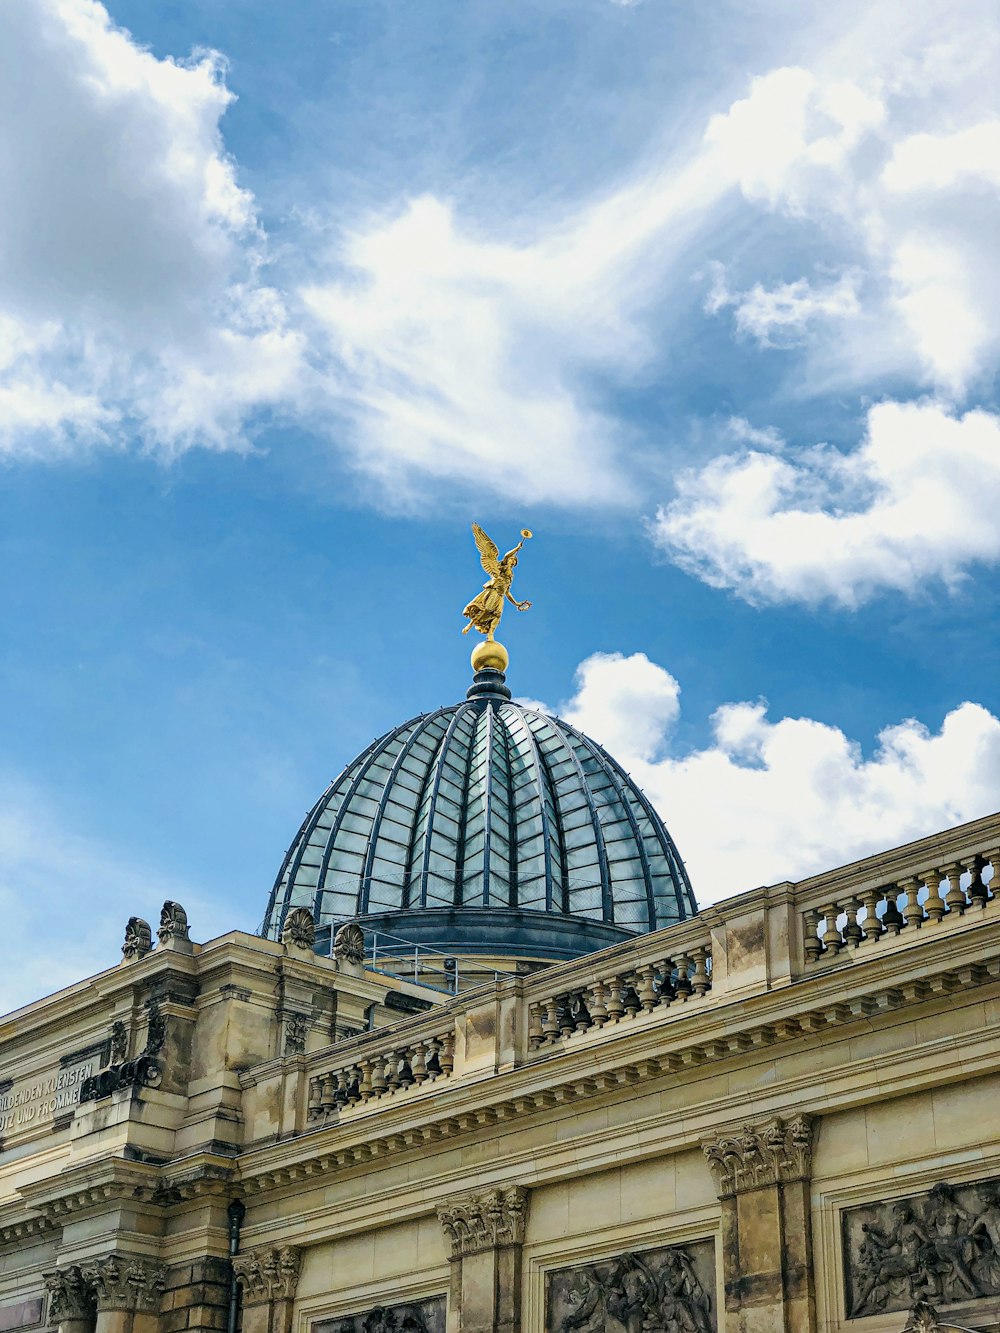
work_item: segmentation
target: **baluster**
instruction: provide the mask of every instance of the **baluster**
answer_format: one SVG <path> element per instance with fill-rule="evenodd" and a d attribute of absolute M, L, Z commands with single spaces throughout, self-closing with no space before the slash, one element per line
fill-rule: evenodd
<path fill-rule="evenodd" d="M 314 1077 L 309 1080 L 308 1114 L 311 1118 L 321 1113 L 321 1106 L 322 1080 L 318 1077 Z"/>
<path fill-rule="evenodd" d="M 592 1023 L 599 1029 L 602 1028 L 608 1017 L 608 1011 L 605 1002 L 606 989 L 602 981 L 596 981 L 590 988 L 588 1005 Z"/>
<path fill-rule="evenodd" d="M 339 1107 L 343 1107 L 347 1105 L 349 1101 L 349 1069 L 345 1067 L 337 1072 L 336 1077 L 336 1086 L 333 1092 L 333 1097 L 334 1101 Z"/>
<path fill-rule="evenodd" d="M 360 1075 L 358 1085 L 359 1101 L 368 1101 L 372 1096 L 374 1091 L 373 1084 L 373 1062 L 369 1059 L 362 1059 L 359 1063 Z"/>
<path fill-rule="evenodd" d="M 832 903 L 821 909 L 824 920 L 824 928 L 822 938 L 824 951 L 834 956 L 838 953 L 843 946 L 843 940 L 837 926 L 837 920 L 839 913 L 839 904 Z"/>
<path fill-rule="evenodd" d="M 688 953 L 682 953 L 677 960 L 677 979 L 675 985 L 676 998 L 686 1001 L 693 992 L 689 975 L 692 961 Z"/>
<path fill-rule="evenodd" d="M 923 909 L 919 903 L 918 896 L 922 881 L 919 877 L 910 877 L 901 881 L 899 886 L 906 895 L 906 900 L 902 914 L 908 927 L 918 928 L 922 925 L 924 918 Z"/>
<path fill-rule="evenodd" d="M 542 1009 L 538 1003 L 533 1003 L 529 1006 L 528 1027 L 528 1040 L 529 1050 L 534 1051 L 540 1047 L 544 1039 L 544 1035 L 542 1023 Z"/>
<path fill-rule="evenodd" d="M 670 1005 L 677 995 L 673 980 L 674 962 L 672 958 L 665 958 L 660 965 L 661 977 L 659 985 L 659 1003 L 665 1007 Z"/>
<path fill-rule="evenodd" d="M 899 909 L 898 900 L 900 884 L 891 884 L 884 889 L 886 900 L 886 909 L 882 918 L 882 924 L 885 930 L 897 937 L 906 923 Z"/>
<path fill-rule="evenodd" d="M 422 1041 L 415 1044 L 411 1051 L 410 1067 L 413 1081 L 419 1085 L 426 1081 L 427 1076 L 425 1052 L 426 1044 Z"/>
<path fill-rule="evenodd" d="M 637 989 L 637 996 L 643 1010 L 648 1013 L 653 1011 L 657 1003 L 657 999 L 654 982 L 655 969 L 652 963 L 641 967 L 638 971 L 640 983 Z"/>
<path fill-rule="evenodd" d="M 692 987 L 698 997 L 702 996 L 711 988 L 711 980 L 707 965 L 709 957 L 708 949 L 704 946 L 700 946 L 691 951 L 695 964 L 694 972 L 691 979 Z"/>
<path fill-rule="evenodd" d="M 946 905 L 939 892 L 942 879 L 942 870 L 934 868 L 923 872 L 921 876 L 928 889 L 928 896 L 923 905 L 927 918 L 933 923 L 939 922 L 944 916 L 946 909 Z"/>
<path fill-rule="evenodd" d="M 804 913 L 804 933 L 803 946 L 808 962 L 815 962 L 823 952 L 823 943 L 819 935 L 819 925 L 821 918 L 821 914 L 818 909 L 812 909 Z"/>
<path fill-rule="evenodd" d="M 331 1071 L 324 1075 L 322 1079 L 321 1096 L 321 1107 L 324 1112 L 333 1110 L 336 1104 L 335 1089 L 335 1074 Z"/>
<path fill-rule="evenodd" d="M 881 890 L 873 888 L 866 891 L 863 897 L 863 904 L 865 908 L 865 915 L 862 925 L 863 934 L 866 941 L 871 942 L 880 937 L 884 929 L 877 913 L 877 907 L 883 895 Z"/>
<path fill-rule="evenodd" d="M 586 1003 L 585 992 L 575 992 L 570 998 L 569 1003 L 570 1014 L 574 1022 L 575 1031 L 586 1031 L 591 1025 L 591 1016 Z"/>
<path fill-rule="evenodd" d="M 963 915 L 968 903 L 965 892 L 961 885 L 961 877 L 963 873 L 963 865 L 957 861 L 945 868 L 945 877 L 949 886 L 945 900 L 946 910 Z"/>
<path fill-rule="evenodd" d="M 967 867 L 971 876 L 971 881 L 969 889 L 969 897 L 971 905 L 985 908 L 989 895 L 989 889 L 983 878 L 983 873 L 985 869 L 985 863 L 981 856 L 977 855 L 968 860 Z"/>
<path fill-rule="evenodd" d="M 557 998 L 553 996 L 545 1000 L 545 1012 L 542 1022 L 542 1026 L 546 1042 L 550 1043 L 555 1041 L 559 1034 L 560 1022 L 559 1006 Z"/>
<path fill-rule="evenodd" d="M 863 932 L 857 921 L 858 914 L 861 904 L 857 898 L 852 898 L 845 906 L 845 910 L 847 919 L 843 932 L 845 947 L 850 947 L 856 950 L 863 941 Z"/>
<path fill-rule="evenodd" d="M 447 1077 L 451 1075 L 454 1065 L 454 1031 L 450 1030 L 442 1036 L 439 1059 L 443 1077 Z"/>
<path fill-rule="evenodd" d="M 625 1011 L 630 1018 L 635 1016 L 639 1011 L 640 1007 L 640 1000 L 634 985 L 633 974 L 630 974 L 622 993 L 622 1001 Z"/>
<path fill-rule="evenodd" d="M 571 1009 L 572 996 L 567 994 L 559 998 L 558 1005 L 558 1015 L 559 1035 L 566 1038 L 572 1035 L 575 1030 L 575 1025 Z"/>
<path fill-rule="evenodd" d="M 609 996 L 607 1004 L 608 1017 L 611 1022 L 617 1023 L 625 1012 L 622 1000 L 623 985 L 621 979 L 617 976 L 611 978 L 608 984 Z"/>
<path fill-rule="evenodd" d="M 387 1058 L 383 1055 L 374 1057 L 372 1064 L 371 1090 L 374 1097 L 379 1097 L 386 1091 L 388 1084 L 386 1073 Z"/>

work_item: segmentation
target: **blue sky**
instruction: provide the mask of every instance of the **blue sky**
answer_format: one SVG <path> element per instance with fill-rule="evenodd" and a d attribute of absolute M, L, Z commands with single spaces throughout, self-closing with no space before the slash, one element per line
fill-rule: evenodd
<path fill-rule="evenodd" d="M 4 649 L 0 659 L 0 891 L 13 955 L 32 959 L 3 980 L 0 1007 L 10 1007 L 114 961 L 124 920 L 179 897 L 199 937 L 258 922 L 283 851 L 321 787 L 377 732 L 464 693 L 469 662 L 459 612 L 481 583 L 468 526 L 476 518 L 503 545 L 532 526 L 516 589 L 534 609 L 504 619 L 514 692 L 564 710 L 621 755 L 654 798 L 688 862 L 701 901 L 832 866 L 999 806 L 1000 417 L 997 404 L 1000 25 L 990 4 L 568 2 L 134 3 L 10 0 L 0 22 L 0 165 L 7 202 L 0 225 L 0 548 Z"/>

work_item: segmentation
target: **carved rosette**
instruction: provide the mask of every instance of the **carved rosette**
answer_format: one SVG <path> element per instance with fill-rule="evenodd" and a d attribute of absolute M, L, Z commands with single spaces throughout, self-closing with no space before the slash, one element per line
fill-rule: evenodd
<path fill-rule="evenodd" d="M 242 1291 L 243 1301 L 247 1306 L 257 1305 L 277 1300 L 290 1300 L 294 1298 L 300 1270 L 301 1250 L 296 1247 L 257 1248 L 233 1259 L 234 1272 Z"/>
<path fill-rule="evenodd" d="M 143 1257 L 111 1254 L 86 1266 L 82 1271 L 83 1279 L 94 1292 L 98 1311 L 122 1310 L 144 1312 L 157 1312 L 165 1285 L 165 1267 Z"/>
<path fill-rule="evenodd" d="M 451 1247 L 453 1260 L 489 1249 L 523 1243 L 527 1203 L 527 1190 L 521 1186 L 511 1186 L 461 1197 L 438 1207 L 438 1216 Z"/>
<path fill-rule="evenodd" d="M 55 1323 L 73 1319 L 88 1319 L 94 1314 L 94 1294 L 79 1266 L 73 1265 L 45 1274 L 43 1278 L 45 1288 L 49 1296 L 49 1323 Z"/>
<path fill-rule="evenodd" d="M 312 952 L 315 944 L 316 928 L 312 912 L 307 908 L 299 907 L 291 910 L 286 917 L 281 933 L 281 943 L 287 947 L 293 947 Z"/>
<path fill-rule="evenodd" d="M 810 1178 L 814 1121 L 812 1117 L 800 1115 L 786 1121 L 778 1117 L 761 1125 L 744 1127 L 740 1134 L 720 1135 L 703 1143 L 703 1150 L 714 1175 L 719 1199 L 753 1189 L 804 1180 Z"/>

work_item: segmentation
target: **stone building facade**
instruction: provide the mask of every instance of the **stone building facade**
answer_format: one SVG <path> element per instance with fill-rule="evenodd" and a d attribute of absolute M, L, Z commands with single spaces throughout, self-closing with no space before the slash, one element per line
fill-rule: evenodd
<path fill-rule="evenodd" d="M 311 911 L 290 905 L 269 939 L 235 932 L 197 944 L 180 904 L 164 904 L 158 932 L 132 917 L 118 965 L 0 1020 L 0 1333 L 58 1328 L 63 1333 L 599 1333 L 886 1333 L 948 1325 L 987 1331 L 1000 1323 L 1000 814 L 806 880 L 738 893 L 694 915 L 543 967 L 538 957 L 492 974 L 481 961 L 457 994 L 423 983 L 416 971 L 371 965 L 363 922 L 339 927 L 321 956 Z"/>

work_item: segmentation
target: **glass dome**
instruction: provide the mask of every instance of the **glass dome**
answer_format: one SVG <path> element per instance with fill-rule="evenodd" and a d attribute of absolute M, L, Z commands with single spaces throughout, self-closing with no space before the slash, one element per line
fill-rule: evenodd
<path fill-rule="evenodd" d="M 348 919 L 447 951 L 555 959 L 575 956 L 694 915 L 697 905 L 674 842 L 649 802 L 610 754 L 563 720 L 512 701 L 500 671 L 481 671 L 465 701 L 410 720 L 373 742 L 326 790 L 309 813 L 286 855 L 270 897 L 262 933 L 276 939 L 289 909 L 309 907 L 319 928 Z"/>

